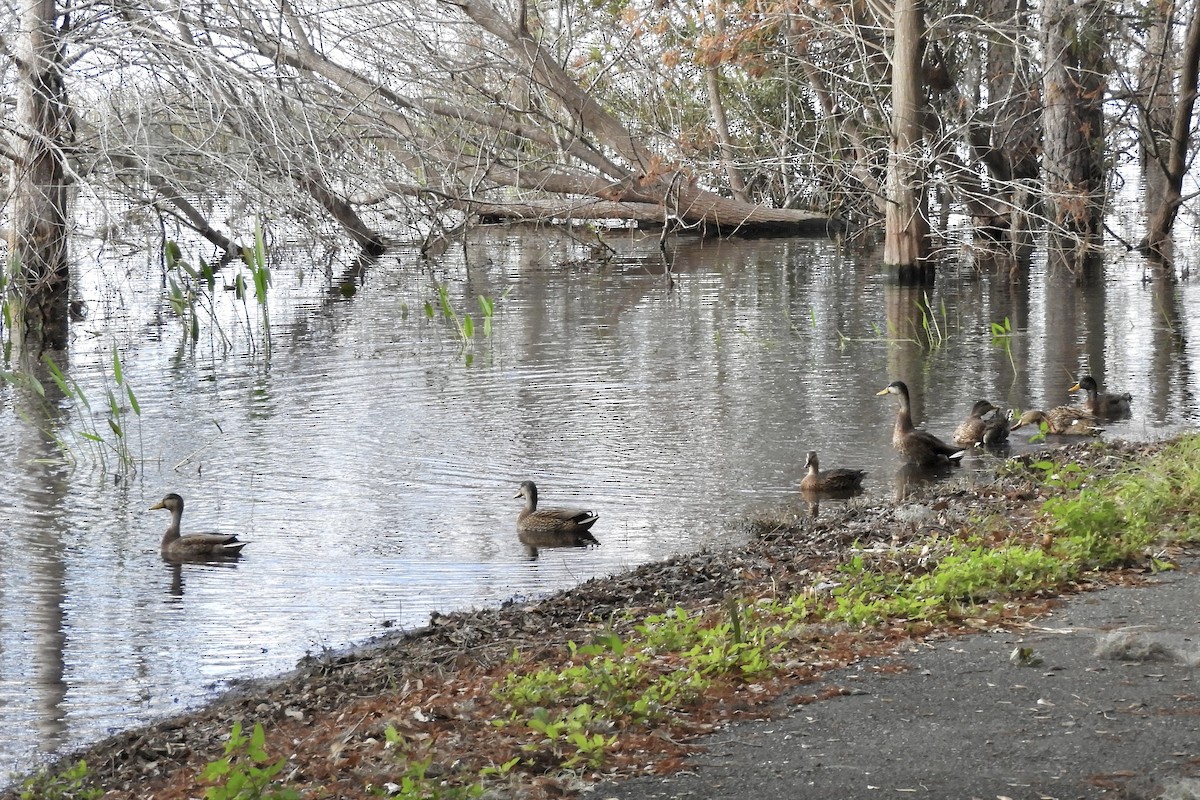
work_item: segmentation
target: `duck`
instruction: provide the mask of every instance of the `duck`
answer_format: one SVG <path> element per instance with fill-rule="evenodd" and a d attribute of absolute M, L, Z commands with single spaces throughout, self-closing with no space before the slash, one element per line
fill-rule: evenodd
<path fill-rule="evenodd" d="M 1022 413 L 1009 430 L 1016 430 L 1027 425 L 1040 425 L 1045 422 L 1047 433 L 1057 435 L 1097 435 L 1103 431 L 1097 416 L 1078 407 L 1063 405 L 1045 411 L 1038 409 L 1031 409 Z"/>
<path fill-rule="evenodd" d="M 1010 432 L 1010 413 L 997 408 L 992 418 L 988 420 L 981 440 L 978 444 L 985 447 L 1002 447 L 1007 445 Z"/>
<path fill-rule="evenodd" d="M 800 482 L 800 490 L 807 492 L 820 492 L 829 493 L 858 491 L 866 474 L 865 470 L 840 468 L 827 470 L 823 472 L 820 469 L 817 451 L 808 451 L 805 464 L 807 472 Z"/>
<path fill-rule="evenodd" d="M 163 557 L 169 560 L 201 560 L 207 558 L 235 558 L 240 556 L 242 549 L 250 542 L 240 541 L 236 534 L 196 533 L 181 535 L 181 523 L 184 507 L 183 497 L 176 493 L 169 493 L 149 510 L 165 509 L 171 512 L 171 521 L 161 540 L 160 550 Z"/>
<path fill-rule="evenodd" d="M 1083 391 L 1086 395 L 1082 408 L 1086 411 L 1097 416 L 1110 418 L 1130 415 L 1132 396 L 1128 393 L 1106 393 L 1100 391 L 1097 381 L 1091 375 L 1084 375 L 1068 391 Z"/>
<path fill-rule="evenodd" d="M 572 537 L 582 544 L 600 544 L 589 531 L 600 516 L 589 510 L 573 508 L 546 508 L 538 509 L 538 491 L 534 482 L 526 480 L 521 483 L 514 497 L 525 499 L 526 504 L 518 516 L 517 523 L 518 532 L 523 540 L 548 539 L 556 539 L 564 544 Z"/>
<path fill-rule="evenodd" d="M 915 427 L 912 422 L 910 397 L 907 385 L 902 381 L 896 380 L 877 393 L 877 395 L 895 394 L 899 402 L 892 442 L 895 449 L 901 453 L 908 462 L 925 467 L 948 463 L 958 463 L 966 452 L 963 448 L 950 445 L 931 433 Z"/>
<path fill-rule="evenodd" d="M 980 399 L 974 403 L 968 416 L 956 429 L 953 436 L 953 442 L 959 445 L 967 446 L 985 443 L 985 437 L 991 438 L 988 444 L 994 444 L 1004 441 L 1007 437 L 1007 425 L 1004 426 L 1005 436 L 1001 437 L 997 434 L 994 420 L 984 419 L 989 414 L 996 411 L 999 418 L 999 409 L 987 399 Z"/>

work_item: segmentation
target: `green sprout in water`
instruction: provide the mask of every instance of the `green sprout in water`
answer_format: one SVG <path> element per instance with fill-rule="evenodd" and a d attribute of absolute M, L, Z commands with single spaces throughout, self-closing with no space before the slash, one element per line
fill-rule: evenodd
<path fill-rule="evenodd" d="M 436 303 L 427 300 L 424 306 L 424 313 L 427 319 L 433 320 L 440 309 L 443 318 L 453 323 L 460 345 L 466 352 L 466 362 L 469 366 L 473 360 L 473 353 L 469 351 L 475 338 L 476 324 L 470 313 L 459 314 L 453 306 L 446 285 L 437 285 L 437 294 Z M 493 322 L 495 311 L 495 301 L 480 294 L 477 298 L 482 322 L 482 331 L 484 338 L 490 338 L 493 331 Z"/>
<path fill-rule="evenodd" d="M 991 322 L 991 341 L 993 345 L 1002 348 L 1005 352 L 1009 359 L 1010 363 L 1015 371 L 1016 365 L 1012 351 L 1012 341 L 1015 334 L 1012 327 L 1010 319 L 1006 316 L 1002 323 Z"/>
<path fill-rule="evenodd" d="M 71 431 L 73 443 L 54 432 L 49 434 L 69 462 L 77 463 L 81 456 L 89 452 L 103 469 L 107 469 L 109 454 L 117 457 L 117 474 L 123 476 L 135 470 L 137 463 L 129 442 L 129 424 L 132 417 L 140 417 L 141 409 L 134 390 L 127 380 L 118 351 L 114 345 L 112 349 L 112 386 L 106 374 L 105 386 L 108 433 L 104 433 L 97 425 L 91 403 L 84 389 L 74 378 L 63 371 L 48 353 L 43 355 L 42 362 L 62 397 L 72 402 L 74 414 L 80 425 L 80 429 Z M 0 376 L 1 380 L 28 388 L 40 399 L 47 400 L 47 388 L 34 374 L 26 372 L 2 372 Z"/>
<path fill-rule="evenodd" d="M 268 300 L 271 275 L 268 263 L 264 232 L 260 219 L 255 220 L 255 238 L 253 247 L 243 248 L 242 261 L 249 269 L 256 304 L 260 310 L 264 340 L 264 348 L 269 356 L 271 344 L 271 333 Z M 252 327 L 249 309 L 245 302 L 249 292 L 245 276 L 239 271 L 235 278 L 233 287 L 236 297 L 242 301 L 248 327 Z"/>

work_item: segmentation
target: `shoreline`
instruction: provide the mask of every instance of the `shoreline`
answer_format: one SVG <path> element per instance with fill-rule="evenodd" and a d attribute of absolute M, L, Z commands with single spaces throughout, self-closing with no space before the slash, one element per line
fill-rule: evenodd
<path fill-rule="evenodd" d="M 745 545 L 686 554 L 589 581 L 536 602 L 506 602 L 499 607 L 431 616 L 429 626 L 376 637 L 338 652 L 305 658 L 283 675 L 241 681 L 208 704 L 147 725 L 119 733 L 54 760 L 52 773 L 86 759 L 89 777 L 112 798 L 166 799 L 196 796 L 201 768 L 221 756 L 233 722 L 263 723 L 270 753 L 287 759 L 286 772 L 306 785 L 333 787 L 313 797 L 371 797 L 387 781 L 389 765 L 373 756 L 389 725 L 449 739 L 457 728 L 467 748 L 478 731 L 466 717 L 483 685 L 505 672 L 515 651 L 533 659 L 619 627 L 623 618 L 681 607 L 713 609 L 730 597 L 770 584 L 779 594 L 804 591 L 816 569 L 842 558 L 855 542 L 894 541 L 932 526 L 964 525 L 990 510 L 1011 515 L 1013 507 L 1030 510 L 1042 499 L 999 475 L 983 487 L 964 486 L 952 479 L 920 487 L 903 502 L 829 503 L 820 516 L 746 521 L 752 535 Z M 801 670 L 766 684 L 757 695 L 730 699 L 722 708 L 698 709 L 682 740 L 658 742 L 659 752 L 645 752 L 634 770 L 618 759 L 605 769 L 581 776 L 577 785 L 540 784 L 545 796 L 650 769 L 668 771 L 681 765 L 696 738 L 737 719 L 769 715 L 772 700 L 831 671 L 915 641 L 945 639 L 973 630 L 961 622 L 898 634 L 871 634 L 854 638 L 830 631 L 839 648 L 830 650 L 821 667 Z M 1147 443 L 1112 442 L 1072 444 L 1022 456 L 1028 462 L 1045 452 L 1087 463 L 1100 474 L 1167 445 L 1169 441 Z M 1072 591 L 1057 596 L 1031 599 L 1014 619 L 1037 618 Z M 20 794 L 23 775 L 0 791 L 0 800 L 15 800 Z M 1137 579 L 1136 572 L 1094 579 L 1115 582 Z M 1099 581 L 1074 586 L 1077 593 L 1101 587 Z"/>

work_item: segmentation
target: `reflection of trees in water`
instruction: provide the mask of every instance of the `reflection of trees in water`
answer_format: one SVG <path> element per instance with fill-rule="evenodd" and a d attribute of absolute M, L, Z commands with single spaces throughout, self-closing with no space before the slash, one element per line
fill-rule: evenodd
<path fill-rule="evenodd" d="M 1151 294 L 1155 318 L 1151 322 L 1151 343 L 1148 368 L 1149 392 L 1146 398 L 1133 398 L 1140 416 L 1177 421 L 1172 419 L 1182 409 L 1196 409 L 1198 399 L 1192 390 L 1191 361 L 1188 357 L 1187 322 L 1188 316 L 1184 311 L 1178 283 L 1172 270 L 1159 268 L 1148 282 Z"/>
<path fill-rule="evenodd" d="M 59 447 L 58 432 L 66 422 L 64 399 L 56 383 L 47 379 L 43 382 L 47 403 L 31 396 L 22 404 L 28 415 L 19 427 L 20 439 L 10 462 L 24 473 L 18 476 L 11 497 L 20 498 L 13 512 L 24 517 L 23 523 L 8 533 L 15 538 L 10 544 L 27 555 L 30 572 L 29 589 L 32 604 L 21 615 L 32 627 L 34 639 L 33 663 L 35 678 L 31 690 L 35 696 L 40 750 L 54 753 L 63 742 L 66 731 L 64 704 L 67 692 L 65 657 L 67 620 L 66 605 L 68 599 L 67 550 L 63 538 L 67 533 L 63 509 L 71 487 Z M 14 658 L 15 654 L 6 652 L 5 659 Z"/>

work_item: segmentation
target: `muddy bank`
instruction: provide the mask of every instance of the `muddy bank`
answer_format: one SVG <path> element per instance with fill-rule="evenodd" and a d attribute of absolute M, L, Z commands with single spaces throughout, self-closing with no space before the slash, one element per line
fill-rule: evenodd
<path fill-rule="evenodd" d="M 585 584 L 542 601 L 466 613 L 434 616 L 426 628 L 367 643 L 351 652 L 310 659 L 279 679 L 244 684 L 202 709 L 112 737 L 63 759 L 63 764 L 86 759 L 92 781 L 114 798 L 177 798 L 203 794 L 196 776 L 206 763 L 220 757 L 233 721 L 264 724 L 271 756 L 286 756 L 289 781 L 315 797 L 372 797 L 395 778 L 395 761 L 381 745 L 389 726 L 422 745 L 435 773 L 469 758 L 484 764 L 505 761 L 511 744 L 493 741 L 487 690 L 516 650 L 528 659 L 562 648 L 569 641 L 585 641 L 599 629 L 620 632 L 628 611 L 640 616 L 680 605 L 691 608 L 719 605 L 726 596 L 755 594 L 768 585 L 781 595 L 804 590 L 816 569 L 841 560 L 851 543 L 900 542 L 938 530 L 961 530 L 992 512 L 1016 522 L 1035 513 L 1041 486 L 1014 470 L 1001 475 L 968 484 L 956 478 L 916 488 L 902 503 L 824 504 L 816 518 L 800 514 L 745 522 L 752 535 L 746 546 L 686 555 Z M 722 699 L 699 709 L 669 737 L 644 736 L 608 762 L 604 774 L 579 774 L 578 782 L 671 769 L 681 764 L 694 737 L 710 732 L 729 719 L 768 715 L 770 701 L 788 690 L 787 684 L 818 680 L 820 673 L 898 645 L 898 640 L 879 633 L 830 630 L 820 660 L 757 690 L 761 696 Z M 1160 450 L 1163 444 L 1086 444 L 1055 451 L 1104 475 L 1140 456 Z M 523 795 L 557 795 L 582 785 L 534 778 L 520 788 Z M 1040 614 L 1053 598 L 1030 598 L 1019 611 L 1026 616 Z M 962 625 L 918 633 L 933 638 L 961 633 Z M 17 786 L 10 786 L 0 799 L 16 798 Z"/>

